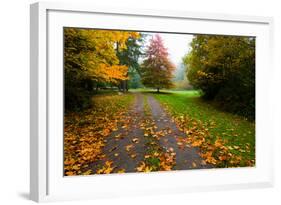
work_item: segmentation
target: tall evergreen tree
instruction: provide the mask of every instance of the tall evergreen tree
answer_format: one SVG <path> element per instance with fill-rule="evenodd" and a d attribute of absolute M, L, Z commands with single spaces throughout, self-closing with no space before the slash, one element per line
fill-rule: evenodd
<path fill-rule="evenodd" d="M 117 52 L 117 55 L 119 59 L 120 65 L 126 65 L 128 68 L 126 75 L 129 79 L 122 80 L 120 83 L 120 88 L 124 91 L 128 91 L 129 87 L 129 82 L 131 78 L 138 76 L 140 68 L 139 61 L 140 57 L 143 56 L 143 44 L 145 36 L 144 34 L 139 33 L 139 37 L 135 38 L 131 37 L 127 39 L 126 44 L 126 48 L 128 48 Z"/>

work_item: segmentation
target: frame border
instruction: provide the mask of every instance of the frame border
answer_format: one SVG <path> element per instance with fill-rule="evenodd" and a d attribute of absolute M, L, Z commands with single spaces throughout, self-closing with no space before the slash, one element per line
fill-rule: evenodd
<path fill-rule="evenodd" d="M 270 40 L 270 65 L 273 66 L 272 60 L 273 40 L 273 17 L 267 17 L 239 15 L 208 13 L 182 11 L 152 10 L 148 9 L 110 8 L 103 8 L 97 7 L 93 4 L 77 4 L 70 2 L 61 3 L 49 2 L 38 2 L 30 5 L 30 199 L 37 202 L 42 201 L 48 201 L 49 192 L 48 179 L 48 123 L 48 109 L 47 105 L 48 97 L 48 87 L 47 82 L 48 78 L 47 61 L 47 43 L 48 39 L 47 32 L 47 14 L 49 10 L 72 12 L 82 12 L 108 14 L 110 15 L 115 14 L 127 16 L 137 16 L 163 18 L 187 19 L 206 20 L 230 22 L 234 22 L 260 24 L 266 24 L 269 26 Z M 247 187 L 269 187 L 273 186 L 273 161 L 271 179 L 268 183 L 251 184 Z M 247 188 L 241 185 L 236 185 L 230 186 L 228 185 L 223 187 L 217 187 L 216 190 Z M 210 190 L 208 187 L 194 191 L 200 191 Z"/>

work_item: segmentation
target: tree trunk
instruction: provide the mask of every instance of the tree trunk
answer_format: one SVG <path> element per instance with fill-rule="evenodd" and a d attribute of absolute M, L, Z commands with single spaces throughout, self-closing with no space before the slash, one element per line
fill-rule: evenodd
<path fill-rule="evenodd" d="M 160 91 L 160 88 L 157 88 L 157 93 L 161 92 Z"/>
<path fill-rule="evenodd" d="M 123 84 L 123 91 L 125 94 L 126 90 L 126 81 L 124 79 Z"/>
<path fill-rule="evenodd" d="M 121 90 L 119 91 L 125 92 L 126 88 L 126 83 L 123 79 L 120 84 L 120 86 Z"/>
<path fill-rule="evenodd" d="M 129 88 L 128 84 L 128 80 L 126 80 L 126 91 L 127 93 Z"/>
<path fill-rule="evenodd" d="M 96 89 L 95 90 L 97 94 L 98 91 L 98 82 L 96 85 Z"/>

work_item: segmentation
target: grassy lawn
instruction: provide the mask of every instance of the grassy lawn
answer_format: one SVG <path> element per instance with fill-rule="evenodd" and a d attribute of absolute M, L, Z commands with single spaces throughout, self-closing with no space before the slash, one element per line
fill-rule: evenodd
<path fill-rule="evenodd" d="M 217 139 L 221 139 L 230 153 L 237 156 L 241 156 L 241 160 L 237 166 L 253 166 L 255 157 L 255 122 L 250 122 L 243 118 L 217 109 L 212 105 L 201 100 L 199 91 L 169 91 L 158 94 L 156 93 L 152 95 L 160 101 L 173 117 L 182 121 L 187 121 L 182 119 L 186 119 L 189 121 L 183 125 L 189 130 L 196 123 L 203 129 L 209 133 L 209 142 L 215 144 Z"/>

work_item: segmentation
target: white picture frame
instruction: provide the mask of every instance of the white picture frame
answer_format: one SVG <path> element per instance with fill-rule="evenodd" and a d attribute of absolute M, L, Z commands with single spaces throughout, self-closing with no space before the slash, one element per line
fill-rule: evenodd
<path fill-rule="evenodd" d="M 268 70 L 272 69 L 272 63 L 271 55 L 273 43 L 273 18 L 265 17 L 175 11 L 165 11 L 113 8 L 98 8 L 94 5 L 66 3 L 53 3 L 40 2 L 31 5 L 30 20 L 30 118 L 30 199 L 38 202 L 45 201 L 122 196 L 145 194 L 169 193 L 195 191 L 216 190 L 273 186 L 273 135 L 269 125 L 273 114 L 262 108 L 269 105 L 267 94 L 270 87 L 270 75 Z M 84 27 L 89 28 L 93 27 L 119 29 L 174 32 L 185 33 L 198 33 L 257 36 L 256 51 L 256 138 L 256 167 L 250 168 L 236 168 L 186 171 L 158 173 L 145 173 L 103 176 L 63 177 L 62 164 L 63 145 L 61 140 L 62 130 L 62 121 L 63 117 L 62 106 L 63 93 L 62 86 L 63 63 L 62 54 L 62 30 L 63 26 Z M 189 183 L 184 183 L 185 179 Z"/>

